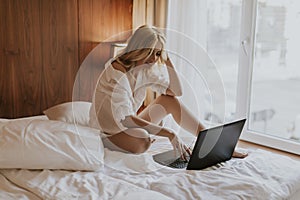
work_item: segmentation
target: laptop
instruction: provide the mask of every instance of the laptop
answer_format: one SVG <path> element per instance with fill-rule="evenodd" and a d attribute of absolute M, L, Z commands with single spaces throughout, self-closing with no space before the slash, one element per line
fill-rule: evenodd
<path fill-rule="evenodd" d="M 185 168 L 188 170 L 199 170 L 216 165 L 217 164 L 231 159 L 233 153 L 242 131 L 245 123 L 246 119 L 242 119 L 204 130 L 199 133 L 191 155 L 188 159 L 188 161 L 180 159 L 180 156 L 175 156 L 174 150 L 172 150 L 154 155 L 153 158 L 158 163 L 174 168 Z"/>

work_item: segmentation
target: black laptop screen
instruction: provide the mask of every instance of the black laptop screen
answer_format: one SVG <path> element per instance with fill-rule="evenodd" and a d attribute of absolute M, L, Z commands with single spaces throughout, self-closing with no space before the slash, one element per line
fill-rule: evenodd
<path fill-rule="evenodd" d="M 192 156 L 187 169 L 201 169 L 209 167 L 218 163 L 226 161 L 231 158 L 236 145 L 243 128 L 246 119 L 241 120 L 206 130 L 200 132 L 194 148 Z"/>

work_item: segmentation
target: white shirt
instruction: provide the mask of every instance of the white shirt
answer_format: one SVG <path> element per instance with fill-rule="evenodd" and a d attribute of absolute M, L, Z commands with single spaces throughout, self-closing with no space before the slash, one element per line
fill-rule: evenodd
<path fill-rule="evenodd" d="M 149 66 L 145 65 L 136 67 L 126 73 L 116 70 L 110 63 L 114 60 L 109 60 L 106 64 L 104 70 L 99 77 L 96 86 L 90 111 L 90 127 L 98 128 L 105 133 L 111 135 L 118 133 L 127 129 L 127 128 L 122 125 L 121 121 L 125 119 L 126 116 L 135 115 L 145 99 L 147 86 L 149 87 L 154 91 L 160 94 L 165 94 L 169 84 L 169 77 L 167 69 L 165 65 L 154 64 L 153 66 Z"/>

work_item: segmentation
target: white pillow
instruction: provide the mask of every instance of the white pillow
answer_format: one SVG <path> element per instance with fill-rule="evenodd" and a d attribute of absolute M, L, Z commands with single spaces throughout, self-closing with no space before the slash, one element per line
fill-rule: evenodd
<path fill-rule="evenodd" d="M 89 111 L 91 106 L 91 102 L 77 101 L 73 102 L 69 102 L 60 104 L 52 107 L 42 112 L 49 118 L 47 119 L 61 121 L 74 124 L 78 124 L 84 126 L 88 126 L 89 124 Z"/>
<path fill-rule="evenodd" d="M 97 170 L 103 166 L 104 150 L 102 142 L 99 134 L 99 130 L 58 121 L 33 119 L 20 119 L 7 122 L 0 129 L 0 168 L 11 168 L 34 169 L 55 169 L 78 170 Z"/>

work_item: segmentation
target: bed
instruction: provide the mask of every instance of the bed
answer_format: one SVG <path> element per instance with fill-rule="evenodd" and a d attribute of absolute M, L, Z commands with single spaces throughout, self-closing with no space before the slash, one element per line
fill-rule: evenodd
<path fill-rule="evenodd" d="M 49 110 L 44 115 L 10 120 L 0 118 L 0 199 L 28 199 L 32 200 L 43 199 L 184 199 L 284 199 L 296 200 L 300 198 L 300 162 L 284 156 L 257 149 L 247 149 L 249 156 L 244 159 L 232 159 L 224 163 L 199 171 L 189 171 L 182 169 L 173 169 L 162 166 L 152 160 L 152 155 L 170 149 L 172 145 L 164 138 L 155 136 L 156 140 L 146 153 L 138 155 L 133 155 L 111 151 L 103 147 L 97 130 L 86 127 L 89 104 L 81 102 L 81 105 L 72 103 L 62 104 Z M 183 138 L 187 141 L 191 138 Z"/>

